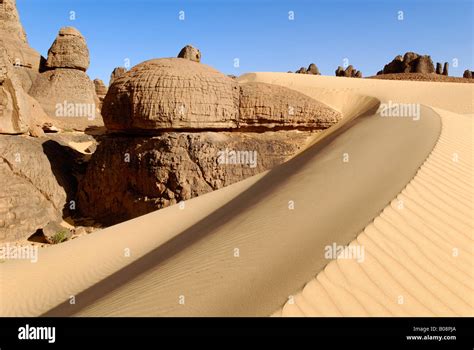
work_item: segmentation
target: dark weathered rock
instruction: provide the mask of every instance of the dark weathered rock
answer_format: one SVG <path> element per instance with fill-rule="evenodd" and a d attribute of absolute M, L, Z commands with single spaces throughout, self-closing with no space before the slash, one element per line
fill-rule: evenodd
<path fill-rule="evenodd" d="M 311 63 L 308 67 L 307 72 L 308 74 L 319 75 L 321 74 L 317 66 L 315 65 L 317 64 Z"/>
<path fill-rule="evenodd" d="M 445 62 L 444 65 L 442 74 L 445 76 L 448 76 L 449 75 L 448 70 L 449 66 L 448 62 Z"/>
<path fill-rule="evenodd" d="M 473 78 L 473 71 L 467 70 L 465 70 L 463 74 L 463 78 L 473 79 L 471 78 Z"/>
<path fill-rule="evenodd" d="M 440 74 L 441 76 L 442 72 L 442 64 L 438 62 L 436 64 L 436 74 Z"/>
<path fill-rule="evenodd" d="M 352 65 L 349 65 L 344 71 L 343 67 L 339 66 L 335 72 L 336 76 L 345 77 L 353 77 L 360 78 L 362 77 L 362 73 L 354 68 Z"/>
<path fill-rule="evenodd" d="M 201 60 L 201 54 L 200 50 L 190 45 L 187 45 L 183 48 L 182 48 L 177 57 L 187 59 L 199 63 Z"/>
<path fill-rule="evenodd" d="M 407 52 L 403 57 L 400 55 L 396 56 L 391 62 L 384 66 L 383 74 L 410 73 L 434 73 L 435 69 L 432 61 L 430 56 L 426 55 L 423 56 L 413 52 Z"/>
<path fill-rule="evenodd" d="M 415 60 L 416 64 L 415 73 L 434 73 L 435 69 L 432 61 L 430 57 L 431 56 L 426 55 L 425 56 L 421 56 L 419 57 Z"/>
<path fill-rule="evenodd" d="M 172 205 L 226 186 L 271 168 L 293 156 L 307 141 L 312 133 L 293 131 L 291 132 L 239 133 L 232 132 L 168 133 L 152 137 L 108 136 L 101 141 L 88 166 L 86 175 L 80 184 L 78 194 L 80 211 L 83 215 L 105 224 L 113 224 L 136 217 L 167 206 Z M 237 155 L 242 160 L 249 160 L 249 162 L 237 162 Z"/>
<path fill-rule="evenodd" d="M 307 71 L 305 67 L 302 67 L 296 71 L 295 72 L 295 73 L 300 74 L 307 74 Z"/>

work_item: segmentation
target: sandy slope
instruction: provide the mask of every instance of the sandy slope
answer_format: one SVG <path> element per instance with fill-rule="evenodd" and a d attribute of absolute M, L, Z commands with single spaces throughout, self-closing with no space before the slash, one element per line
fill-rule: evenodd
<path fill-rule="evenodd" d="M 473 122 L 472 117 L 458 115 L 438 109 L 443 125 L 441 136 L 434 149 L 413 180 L 349 246 L 364 247 L 365 259 L 361 262 L 342 256 L 330 263 L 298 293 L 290 297 L 287 303 L 274 315 L 291 316 L 390 316 L 474 316 L 474 280 L 473 165 L 472 140 Z"/>
<path fill-rule="evenodd" d="M 206 315 L 262 315 L 271 313 L 283 304 L 289 294 L 294 294 L 329 262 L 323 256 L 324 246 L 333 242 L 348 244 L 406 186 L 431 151 L 439 135 L 439 118 L 429 107 L 423 107 L 421 121 L 372 116 L 350 119 L 375 106 L 375 100 L 364 95 L 396 101 L 415 102 L 433 105 L 461 113 L 472 113 L 472 88 L 467 84 L 449 83 L 449 90 L 441 83 L 386 81 L 307 76 L 292 74 L 260 73 L 245 76 L 241 79 L 272 82 L 288 86 L 314 97 L 342 111 L 346 117 L 343 122 L 318 136 L 318 142 L 289 162 L 270 171 L 220 190 L 186 202 L 184 209 L 174 206 L 101 231 L 92 235 L 41 251 L 38 263 L 11 260 L 0 264 L 0 315 Z M 450 184 L 450 177 L 458 173 L 451 171 L 445 174 L 428 177 L 434 187 L 441 183 L 462 194 L 465 187 L 472 189 L 472 178 L 464 181 L 462 186 Z M 470 240 L 460 238 L 473 234 L 465 231 L 473 217 L 464 219 L 460 237 L 453 238 L 461 248 L 469 251 Z M 415 275 L 409 283 L 411 292 L 426 282 L 425 277 Z M 470 267 L 459 258 L 453 263 L 461 272 Z M 324 299 L 317 306 L 331 309 L 331 301 Z M 442 230 L 437 233 L 441 242 L 450 240 Z M 417 213 L 420 225 L 426 225 L 424 213 Z M 340 158 L 343 153 L 349 153 L 350 161 L 344 164 Z M 63 303 L 72 295 L 76 296 L 76 304 Z M 427 305 L 436 314 L 439 302 Z M 463 198 L 469 204 L 471 194 L 465 194 Z M 295 209 L 289 210 L 289 201 L 294 201 Z M 375 299 L 376 294 L 363 297 Z M 472 169 L 465 164 L 465 172 Z"/>

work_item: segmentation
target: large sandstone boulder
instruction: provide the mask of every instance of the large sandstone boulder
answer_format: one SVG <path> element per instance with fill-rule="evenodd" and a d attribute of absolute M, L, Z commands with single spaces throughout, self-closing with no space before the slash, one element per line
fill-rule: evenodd
<path fill-rule="evenodd" d="M 45 111 L 56 123 L 61 128 L 72 128 L 81 130 L 90 125 L 102 125 L 99 107 L 99 101 L 96 95 L 94 83 L 90 79 L 84 71 L 72 69 L 56 69 L 47 71 L 39 75 L 31 89 L 30 93 L 41 105 Z"/>
<path fill-rule="evenodd" d="M 465 70 L 463 74 L 463 78 L 465 78 L 472 79 L 474 74 L 474 72 L 467 69 L 468 70 Z"/>
<path fill-rule="evenodd" d="M 2 185 L 0 189 L 0 242 L 24 239 L 34 234 L 36 230 L 41 228 L 50 222 L 60 220 L 67 200 L 66 189 L 66 177 L 61 175 L 61 167 L 55 162 L 59 162 L 60 158 L 48 141 L 17 136 L 0 136 L 0 181 Z M 66 160 L 60 166 L 68 167 Z"/>
<path fill-rule="evenodd" d="M 334 124 L 342 117 L 339 113 L 325 105 L 297 91 L 280 86 L 271 84 L 251 82 L 240 85 L 239 128 L 287 128 L 325 129 Z"/>
<path fill-rule="evenodd" d="M 22 87 L 19 77 L 15 74 L 14 69 L 8 56 L 5 49 L 0 48 L 0 134 L 18 134 L 25 133 L 39 125 L 49 120 L 45 113 L 38 102 L 26 93 Z"/>
<path fill-rule="evenodd" d="M 239 88 L 237 82 L 214 69 L 206 65 L 191 61 L 178 58 L 163 58 L 144 62 L 134 67 L 123 76 L 119 78 L 109 87 L 109 91 L 104 101 L 102 113 L 106 127 L 111 130 L 136 130 L 182 129 L 197 128 L 203 129 L 222 128 L 233 128 L 237 127 L 238 111 Z"/>
<path fill-rule="evenodd" d="M 186 45 L 179 53 L 177 57 L 187 59 L 199 63 L 201 60 L 201 54 L 200 50 L 190 45 Z"/>
<path fill-rule="evenodd" d="M 191 133 L 173 132 L 151 137 L 137 137 L 110 135 L 101 139 L 99 146 L 89 162 L 86 174 L 78 189 L 79 208 L 83 216 L 92 217 L 99 222 L 110 225 L 142 215 L 150 212 L 218 189 L 271 168 L 285 161 L 296 153 L 306 142 L 311 133 L 295 131 L 260 133 L 212 132 Z"/>
<path fill-rule="evenodd" d="M 75 28 L 71 27 L 62 27 L 60 30 L 54 42 L 48 52 L 48 57 L 45 66 L 52 69 L 57 68 L 68 68 L 81 70 L 85 72 L 88 68 L 90 63 L 89 58 L 89 51 L 84 38 L 80 32 Z"/>

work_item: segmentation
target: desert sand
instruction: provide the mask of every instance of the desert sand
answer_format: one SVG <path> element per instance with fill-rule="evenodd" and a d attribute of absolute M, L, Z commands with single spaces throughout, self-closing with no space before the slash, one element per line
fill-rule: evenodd
<path fill-rule="evenodd" d="M 82 238 L 40 250 L 38 263 L 9 260 L 0 264 L 0 314 L 4 316 L 72 315 L 89 316 L 188 316 L 341 315 L 473 315 L 473 205 L 472 138 L 473 88 L 471 84 L 394 81 L 272 73 L 254 73 L 243 76 L 239 80 L 273 83 L 297 90 L 340 111 L 344 117 L 342 121 L 318 135 L 306 149 L 289 161 L 266 172 L 219 190 L 100 231 Z M 379 102 L 422 103 L 420 119 L 402 118 L 382 118 L 376 112 Z M 348 259 L 327 260 L 323 248 L 334 243 L 341 245 L 364 245 L 366 258 L 361 263 Z"/>

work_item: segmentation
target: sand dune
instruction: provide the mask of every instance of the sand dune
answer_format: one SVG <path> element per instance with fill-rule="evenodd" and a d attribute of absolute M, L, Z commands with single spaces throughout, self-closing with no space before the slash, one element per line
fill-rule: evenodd
<path fill-rule="evenodd" d="M 441 316 L 472 316 L 474 312 L 474 252 L 472 144 L 473 118 L 438 110 L 442 118 L 442 133 L 434 149 L 415 177 L 399 195 L 383 211 L 379 216 L 360 233 L 350 246 L 364 246 L 365 260 L 361 263 L 351 259 L 339 258 L 332 262 L 299 292 L 290 298 L 283 308 L 276 312 L 276 316 Z"/>
<path fill-rule="evenodd" d="M 472 140 L 472 122 L 468 117 L 423 106 L 419 122 L 406 118 L 381 118 L 373 113 L 379 100 L 421 103 L 461 113 L 473 113 L 471 84 L 384 81 L 269 73 L 245 75 L 242 80 L 270 82 L 291 87 L 332 106 L 345 114 L 342 122 L 320 134 L 309 148 L 288 162 L 267 172 L 233 185 L 186 202 L 185 207 L 173 206 L 57 246 L 41 250 L 39 262 L 34 265 L 24 261 L 7 261 L 0 265 L 0 315 L 92 315 L 96 316 L 217 315 L 269 315 L 282 306 L 290 293 L 296 297 L 275 314 L 292 315 L 298 314 L 347 315 L 472 314 L 472 247 L 472 153 L 468 159 Z M 324 247 L 331 244 L 345 245 L 351 242 L 365 246 L 367 259 L 362 264 L 349 260 L 328 262 L 324 255 Z M 453 166 L 447 160 L 455 147 L 461 161 Z M 448 257 L 453 248 L 460 248 L 457 259 Z M 398 199 L 403 199 L 404 209 L 397 211 Z M 441 125 L 438 113 L 443 117 L 443 130 L 439 139 Z M 68 302 L 72 294 L 76 298 L 74 306 Z M 342 160 L 345 153 L 350 157 L 348 163 Z M 404 303 L 398 304 L 400 294 Z"/>

